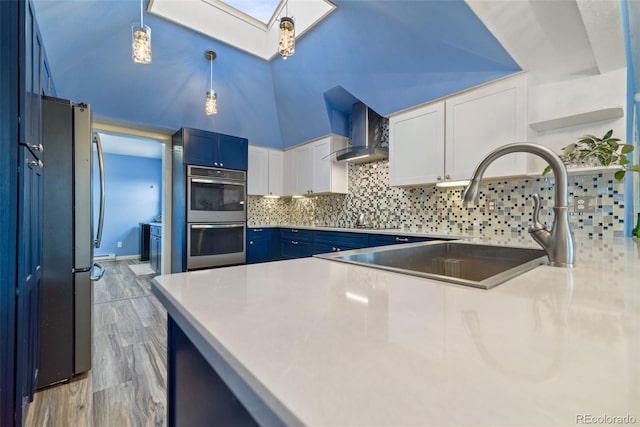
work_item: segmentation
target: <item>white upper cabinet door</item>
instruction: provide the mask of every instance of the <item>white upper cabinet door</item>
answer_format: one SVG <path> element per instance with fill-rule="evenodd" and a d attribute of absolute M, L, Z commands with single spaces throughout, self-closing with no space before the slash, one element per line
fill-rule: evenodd
<path fill-rule="evenodd" d="M 389 121 L 389 163 L 390 185 L 397 186 L 417 185 L 436 182 L 444 179 L 445 129 L 445 105 L 443 101 L 393 116 Z"/>
<path fill-rule="evenodd" d="M 295 149 L 296 159 L 296 166 L 297 184 L 295 190 L 295 194 L 311 194 L 313 187 L 314 170 L 313 169 L 313 147 L 310 145 L 305 145 Z"/>
<path fill-rule="evenodd" d="M 268 163 L 269 159 L 269 151 L 264 148 L 253 146 L 249 146 L 248 153 L 247 189 L 247 194 L 252 195 L 268 195 L 269 171 Z"/>
<path fill-rule="evenodd" d="M 268 195 L 280 196 L 284 195 L 284 152 L 277 150 L 268 150 Z"/>
<path fill-rule="evenodd" d="M 451 180 L 460 180 L 470 178 L 476 166 L 489 152 L 502 145 L 517 142 L 525 142 L 527 135 L 527 85 L 526 76 L 522 75 L 497 82 L 448 99 L 446 101 L 446 158 L 445 169 Z M 484 177 L 496 177 L 520 175 L 526 174 L 526 155 L 519 153 L 505 156 L 492 163 L 486 171 Z"/>
<path fill-rule="evenodd" d="M 291 149 L 284 152 L 284 195 L 287 196 L 297 195 L 297 175 L 297 154 L 295 149 Z"/>
<path fill-rule="evenodd" d="M 331 169 L 332 163 L 329 157 L 331 150 L 331 138 L 327 137 L 312 144 L 313 156 L 313 184 L 311 189 L 313 193 L 327 193 L 331 191 Z"/>

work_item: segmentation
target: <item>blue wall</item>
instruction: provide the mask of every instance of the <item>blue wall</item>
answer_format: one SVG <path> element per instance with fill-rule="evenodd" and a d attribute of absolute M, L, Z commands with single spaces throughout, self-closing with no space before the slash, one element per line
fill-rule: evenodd
<path fill-rule="evenodd" d="M 161 214 L 162 192 L 162 163 L 161 159 L 128 156 L 116 154 L 104 153 L 105 177 L 105 211 L 104 228 L 101 247 L 95 250 L 95 255 L 110 254 L 121 256 L 140 254 L 140 222 L 150 222 L 154 216 Z M 94 228 L 97 227 L 97 220 L 99 212 L 99 174 L 98 167 L 93 167 L 93 192 Z M 97 165 L 97 156 L 94 149 L 94 166 Z M 117 247 L 117 241 L 122 241 L 122 248 Z"/>
<path fill-rule="evenodd" d="M 145 21 L 152 29 L 153 61 L 148 65 L 133 64 L 130 51 L 131 23 L 139 21 L 139 3 L 134 1 L 66 0 L 55 1 L 35 0 L 37 15 L 59 96 L 90 103 L 95 115 L 132 122 L 174 129 L 186 126 L 246 137 L 251 144 L 284 148 L 333 132 L 344 134 L 348 132 L 348 105 L 335 105 L 351 96 L 323 96 L 338 86 L 383 116 L 519 71 L 519 67 L 463 0 L 334 0 L 338 8 L 315 27 L 297 39 L 295 54 L 285 62 L 279 57 L 266 61 L 146 12 Z M 207 117 L 204 112 L 204 98 L 208 87 L 209 65 L 203 54 L 208 49 L 214 49 L 218 55 L 214 63 L 214 87 L 218 95 L 219 114 Z"/>

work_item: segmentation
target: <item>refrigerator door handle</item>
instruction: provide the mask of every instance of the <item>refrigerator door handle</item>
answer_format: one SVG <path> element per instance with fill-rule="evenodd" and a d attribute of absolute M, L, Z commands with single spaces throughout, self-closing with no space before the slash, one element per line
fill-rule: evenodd
<path fill-rule="evenodd" d="M 105 272 L 105 270 L 103 266 L 97 263 L 94 263 L 92 268 L 91 269 L 91 273 L 90 280 L 93 281 L 99 281 L 103 276 Z"/>
<path fill-rule="evenodd" d="M 103 152 L 101 143 L 100 136 L 96 131 L 94 134 L 97 147 L 98 161 L 99 165 L 100 179 L 100 204 L 99 219 L 97 233 L 96 238 L 93 243 L 95 248 L 99 248 L 101 244 L 102 233 L 103 229 L 104 216 L 105 200 L 105 182 L 104 171 Z"/>

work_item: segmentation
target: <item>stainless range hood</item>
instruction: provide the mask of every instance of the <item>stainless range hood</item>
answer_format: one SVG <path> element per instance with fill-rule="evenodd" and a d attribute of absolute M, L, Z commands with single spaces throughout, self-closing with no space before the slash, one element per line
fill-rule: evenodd
<path fill-rule="evenodd" d="M 361 163 L 385 159 L 388 159 L 388 147 L 382 147 L 382 124 L 383 118 L 361 102 L 353 103 L 352 114 L 352 146 L 340 151 L 336 153 L 336 160 L 357 163 Z"/>

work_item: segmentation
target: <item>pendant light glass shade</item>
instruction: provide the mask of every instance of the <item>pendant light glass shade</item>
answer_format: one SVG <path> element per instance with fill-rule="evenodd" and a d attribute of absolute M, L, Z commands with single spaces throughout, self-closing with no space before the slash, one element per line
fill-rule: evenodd
<path fill-rule="evenodd" d="M 217 97 L 214 90 L 212 85 L 213 79 L 213 62 L 217 56 L 214 50 L 207 50 L 205 53 L 205 57 L 209 60 L 210 64 L 210 85 L 209 90 L 206 94 L 205 109 L 206 115 L 210 115 L 217 114 Z"/>
<path fill-rule="evenodd" d="M 295 50 L 295 23 L 291 17 L 282 17 L 280 20 L 280 32 L 279 47 L 278 52 L 285 60 L 290 56 L 294 54 Z"/>
<path fill-rule="evenodd" d="M 146 64 L 151 63 L 151 31 L 150 26 L 144 25 L 143 16 L 143 0 L 140 0 L 140 26 L 134 25 L 132 27 L 132 57 L 135 63 Z"/>
<path fill-rule="evenodd" d="M 206 98 L 205 109 L 207 115 L 210 115 L 217 114 L 217 98 L 215 93 L 213 92 L 207 92 Z"/>
<path fill-rule="evenodd" d="M 135 63 L 146 64 L 151 63 L 151 29 L 145 25 L 141 27 L 136 26 L 132 27 L 132 57 Z"/>

